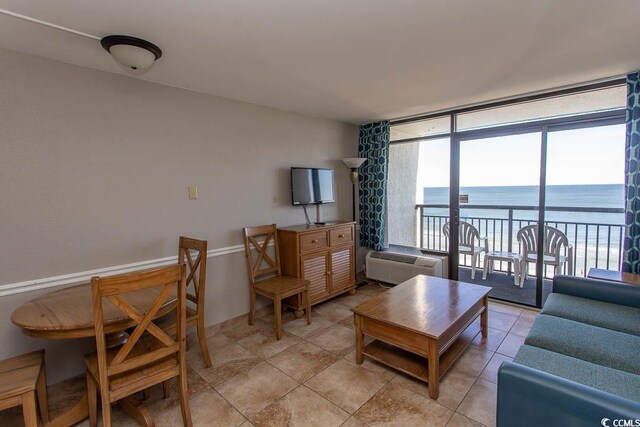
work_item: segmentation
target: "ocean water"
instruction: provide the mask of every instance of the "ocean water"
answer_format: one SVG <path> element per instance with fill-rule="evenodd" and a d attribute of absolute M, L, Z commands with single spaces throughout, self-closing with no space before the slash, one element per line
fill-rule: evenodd
<path fill-rule="evenodd" d="M 538 186 L 496 186 L 494 187 L 462 187 L 460 193 L 468 195 L 468 203 L 461 203 L 460 220 L 470 222 L 479 228 L 480 234 L 489 238 L 490 250 L 507 250 L 518 251 L 516 235 L 519 228 L 537 220 L 538 214 L 537 210 L 521 210 L 517 207 L 529 206 L 538 207 Z M 547 211 L 544 216 L 548 224 L 557 228 L 567 235 L 574 252 L 576 274 L 583 275 L 592 267 L 615 269 L 619 268 L 623 235 L 624 213 L 561 212 Z M 603 184 L 601 185 L 551 185 L 546 188 L 546 206 L 553 207 L 624 208 L 624 184 Z M 443 237 L 441 229 L 448 215 L 448 209 L 436 208 L 425 208 L 423 222 L 423 248 L 446 250 L 446 241 Z M 429 188 L 424 188 L 424 204 L 448 204 L 449 188 Z M 513 206 L 512 236 L 513 240 L 512 247 L 508 246 L 508 223 L 509 209 L 485 209 L 467 208 L 471 205 L 506 205 Z"/>
<path fill-rule="evenodd" d="M 539 186 L 494 186 L 492 187 L 461 187 L 460 194 L 468 194 L 468 203 L 461 203 L 461 216 L 507 218 L 508 210 L 486 210 L 464 208 L 469 205 L 489 205 L 538 206 L 539 194 Z M 600 185 L 549 185 L 546 189 L 546 206 L 552 207 L 624 208 L 624 184 L 602 184 Z M 564 221 L 581 222 L 594 224 L 624 224 L 624 213 L 594 213 L 560 212 L 546 211 L 546 221 Z M 449 204 L 449 189 L 445 187 L 425 187 L 423 204 Z M 514 217 L 526 219 L 537 219 L 537 211 L 527 211 L 514 209 Z M 444 209 L 433 209 L 433 213 L 447 215 L 448 211 Z"/>

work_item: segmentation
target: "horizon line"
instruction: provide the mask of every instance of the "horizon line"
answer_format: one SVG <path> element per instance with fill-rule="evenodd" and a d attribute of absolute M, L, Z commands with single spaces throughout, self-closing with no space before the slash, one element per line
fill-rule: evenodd
<path fill-rule="evenodd" d="M 540 187 L 540 185 L 534 184 L 530 184 L 528 185 L 474 185 L 460 186 L 460 188 L 476 188 L 499 187 Z M 624 183 L 599 183 L 577 184 L 547 184 L 546 187 L 569 186 L 588 186 L 611 185 L 620 185 L 624 186 L 626 184 Z M 422 188 L 450 188 L 450 186 L 425 186 Z"/>

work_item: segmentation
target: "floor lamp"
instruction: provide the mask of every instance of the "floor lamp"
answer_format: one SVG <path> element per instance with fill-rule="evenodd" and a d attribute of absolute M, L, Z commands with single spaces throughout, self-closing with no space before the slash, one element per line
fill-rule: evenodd
<path fill-rule="evenodd" d="M 359 239 L 360 230 L 359 219 L 357 213 L 359 213 L 359 204 L 356 199 L 358 179 L 359 178 L 358 169 L 366 162 L 367 158 L 346 158 L 341 161 L 351 170 L 350 174 L 350 178 L 352 182 L 352 197 L 353 201 L 352 214 L 352 218 L 355 223 L 355 238 L 356 242 L 355 247 L 355 253 L 354 260 L 357 260 L 358 250 L 360 246 L 360 237 Z M 356 283 L 356 287 L 362 284 L 363 283 Z"/>

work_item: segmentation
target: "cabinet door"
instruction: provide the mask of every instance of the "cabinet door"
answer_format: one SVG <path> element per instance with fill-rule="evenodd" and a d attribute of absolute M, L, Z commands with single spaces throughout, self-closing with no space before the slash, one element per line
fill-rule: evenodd
<path fill-rule="evenodd" d="M 325 252 L 301 256 L 302 278 L 310 281 L 310 299 L 313 301 L 318 298 L 326 296 L 329 292 L 329 281 L 328 277 L 329 265 L 329 254 Z"/>
<path fill-rule="evenodd" d="M 335 249 L 331 251 L 331 263 L 330 267 L 331 275 L 331 292 L 335 292 L 340 290 L 352 288 L 355 284 L 353 265 L 353 258 L 354 254 L 353 249 L 353 245 L 345 248 Z"/>

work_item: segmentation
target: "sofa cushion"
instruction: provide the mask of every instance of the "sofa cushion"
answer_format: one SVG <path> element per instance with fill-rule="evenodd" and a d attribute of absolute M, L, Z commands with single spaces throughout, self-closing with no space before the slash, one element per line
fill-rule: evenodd
<path fill-rule="evenodd" d="M 639 286 L 605 280 L 600 280 L 574 276 L 555 275 L 553 279 L 553 293 L 558 293 L 596 300 L 626 306 L 640 308 L 640 288 Z"/>
<path fill-rule="evenodd" d="M 541 314 L 536 319 L 526 339 L 525 344 L 545 349 L 608 367 L 629 372 L 640 375 L 640 360 L 637 355 L 640 348 L 640 337 L 594 326 L 558 317 Z"/>
<path fill-rule="evenodd" d="M 559 317 L 624 333 L 640 336 L 640 308 L 623 306 L 604 302 L 557 293 L 552 293 L 549 296 L 541 312 L 543 314 Z"/>
<path fill-rule="evenodd" d="M 520 348 L 513 362 L 545 372 L 628 399 L 640 402 L 640 376 L 631 373 L 610 368 L 533 346 L 524 345 Z"/>

